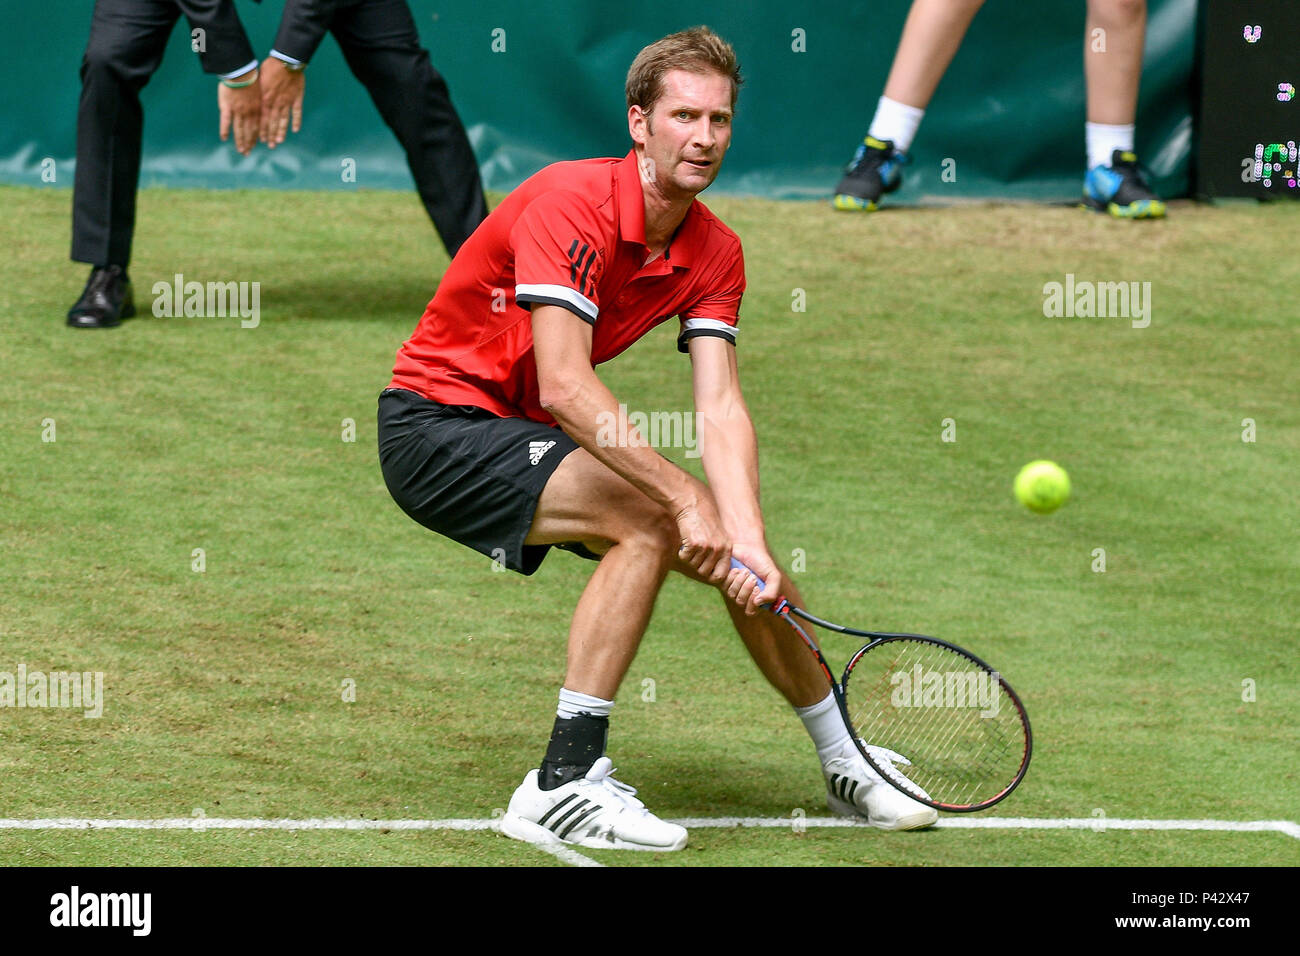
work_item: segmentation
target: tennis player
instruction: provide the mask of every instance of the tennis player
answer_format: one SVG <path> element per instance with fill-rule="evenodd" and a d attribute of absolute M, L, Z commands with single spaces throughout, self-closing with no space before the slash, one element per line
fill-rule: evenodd
<path fill-rule="evenodd" d="M 566 673 L 550 741 L 539 768 L 529 771 L 510 801 L 501 828 L 512 837 L 535 842 L 661 851 L 683 848 L 688 831 L 651 814 L 628 786 L 615 780 L 605 751 L 613 700 L 648 625 L 657 593 L 672 570 L 720 590 L 741 638 L 762 672 L 801 717 L 816 746 L 835 813 L 860 815 L 885 830 L 928 826 L 938 815 L 883 782 L 855 749 L 815 661 L 788 626 L 758 607 L 782 594 L 802 600 L 769 552 L 759 500 L 757 438 L 740 389 L 735 352 L 738 315 L 745 280 L 740 240 L 695 197 L 714 181 L 730 143 L 740 76 L 733 48 L 705 27 L 668 36 L 640 51 L 630 68 L 626 88 L 632 149 L 625 157 L 557 163 L 526 180 L 489 215 L 456 256 L 410 339 L 398 351 L 393 378 L 379 401 L 379 450 L 385 481 L 396 502 L 415 521 L 527 575 L 535 572 L 552 546 L 599 559 L 570 624 Z M 622 445 L 601 441 L 599 423 L 618 415 L 619 402 L 593 370 L 674 315 L 680 318 L 679 351 L 689 353 L 705 483 L 661 457 L 633 428 Z M 752 576 L 729 567 L 733 555 L 767 582 L 760 593 Z"/>

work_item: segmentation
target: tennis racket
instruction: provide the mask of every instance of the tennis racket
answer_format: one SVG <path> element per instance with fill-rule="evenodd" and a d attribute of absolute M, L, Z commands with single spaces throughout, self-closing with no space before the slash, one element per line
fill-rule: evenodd
<path fill-rule="evenodd" d="M 814 655 L 831 687 L 849 733 L 865 759 L 886 781 L 910 797 L 939 811 L 970 812 L 991 808 L 1013 791 L 1024 777 L 1033 751 L 1029 719 L 1021 700 L 1001 674 L 972 653 L 945 641 L 924 635 L 865 631 L 825 621 L 779 597 L 768 609 L 791 625 Z M 796 618 L 827 630 L 870 639 L 850 659 L 838 683 L 814 639 Z M 763 589 L 762 580 L 734 557 L 731 565 L 753 575 Z"/>

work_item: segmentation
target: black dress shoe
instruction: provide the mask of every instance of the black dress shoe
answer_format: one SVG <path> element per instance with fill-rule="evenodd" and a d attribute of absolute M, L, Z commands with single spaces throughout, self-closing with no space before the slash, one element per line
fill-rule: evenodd
<path fill-rule="evenodd" d="M 67 314 L 67 325 L 76 328 L 110 328 L 119 325 L 122 319 L 131 318 L 135 313 L 131 284 L 120 265 L 94 268 L 80 298 Z"/>

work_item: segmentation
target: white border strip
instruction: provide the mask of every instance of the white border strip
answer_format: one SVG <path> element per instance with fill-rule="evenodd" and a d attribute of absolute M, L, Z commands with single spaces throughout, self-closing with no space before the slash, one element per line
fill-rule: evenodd
<path fill-rule="evenodd" d="M 375 820 L 331 818 L 285 819 L 196 818 L 120 819 L 64 818 L 0 819 L 0 830 L 188 830 L 198 832 L 210 830 L 355 831 L 388 830 L 411 831 L 468 831 L 499 830 L 498 819 Z M 960 817 L 947 815 L 934 826 L 945 829 L 1041 829 L 1185 831 L 1278 832 L 1300 840 L 1300 824 L 1291 821 L 1153 820 L 1090 817 L 1078 818 Z M 796 825 L 812 828 L 842 828 L 869 827 L 865 820 L 818 817 L 700 817 L 670 821 L 689 828 L 792 828 Z"/>
<path fill-rule="evenodd" d="M 598 317 L 599 309 L 595 303 L 577 290 L 562 285 L 542 284 L 517 284 L 515 288 L 516 302 L 522 294 L 527 302 L 529 297 L 539 296 L 551 299 L 559 299 L 567 302 L 594 323 Z"/>
<path fill-rule="evenodd" d="M 684 321 L 682 328 L 683 333 L 701 330 L 708 330 L 720 332 L 726 335 L 734 345 L 739 331 L 738 327 L 719 320 L 707 318 L 691 318 Z"/>

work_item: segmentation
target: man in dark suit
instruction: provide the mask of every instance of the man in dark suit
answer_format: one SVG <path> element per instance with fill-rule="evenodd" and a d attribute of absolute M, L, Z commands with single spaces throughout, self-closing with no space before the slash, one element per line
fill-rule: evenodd
<path fill-rule="evenodd" d="M 427 51 L 420 46 L 418 33 L 406 0 L 287 0 L 274 47 L 263 63 L 261 139 L 272 149 L 284 140 L 292 118 L 293 132 L 300 130 L 305 68 L 327 32 L 333 33 L 353 74 L 365 85 L 386 124 L 392 129 L 404 149 L 421 199 L 449 254 L 453 256 L 487 214 L 477 163 L 463 126 L 451 102 L 446 83 L 432 65 Z"/>
<path fill-rule="evenodd" d="M 260 124 L 261 95 L 257 60 L 231 0 L 96 0 L 89 39 L 82 63 L 73 208 L 72 259 L 94 266 L 81 297 L 68 313 L 67 324 L 76 328 L 109 328 L 135 313 L 128 275 L 142 147 L 143 117 L 139 94 L 161 62 L 168 38 L 182 12 L 190 23 L 192 40 L 205 72 L 218 75 L 219 135 L 224 142 L 233 128 L 237 150 L 247 156 L 255 144 Z"/>

